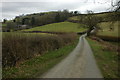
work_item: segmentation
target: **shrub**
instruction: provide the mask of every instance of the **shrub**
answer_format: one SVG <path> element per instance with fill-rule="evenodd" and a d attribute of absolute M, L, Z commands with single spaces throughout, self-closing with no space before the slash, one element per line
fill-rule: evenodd
<path fill-rule="evenodd" d="M 73 42 L 72 41 L 76 39 L 76 34 L 72 33 L 68 34 L 50 35 L 42 35 L 35 33 L 37 34 L 29 33 L 3 33 L 3 37 L 2 40 L 3 38 L 2 50 L 3 54 L 2 55 L 2 65 L 3 67 L 7 67 L 16 66 L 17 63 L 18 65 L 18 63 L 34 57 L 40 55 L 38 56 L 42 55 L 41 56 L 45 53 L 49 51 L 58 49 L 62 47 L 63 46 L 68 45 Z"/>

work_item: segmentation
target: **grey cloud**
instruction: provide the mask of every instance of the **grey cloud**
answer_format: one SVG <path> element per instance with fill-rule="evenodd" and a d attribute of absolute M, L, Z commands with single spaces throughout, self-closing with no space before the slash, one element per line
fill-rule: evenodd
<path fill-rule="evenodd" d="M 87 0 L 81 0 L 83 1 L 79 0 L 40 0 L 40 2 L 34 2 L 37 0 L 28 0 L 31 1 L 35 1 L 33 2 L 14 2 L 17 1 L 21 1 L 19 0 L 3 0 L 6 1 L 6 2 L 2 2 L 2 19 L 6 18 L 10 19 L 18 15 L 23 14 L 34 13 L 47 11 L 60 10 L 66 9 L 71 10 L 76 10 L 85 12 L 86 10 L 90 9 L 96 11 L 94 12 L 104 11 L 106 10 L 106 6 L 105 4 L 101 4 L 101 6 L 97 6 L 96 4 L 96 7 L 93 7 L 93 2 L 91 1 L 87 3 L 84 2 Z M 95 0 L 98 1 L 106 1 L 104 0 Z M 8 1 L 15 1 L 13 2 L 7 2 Z M 26 0 L 22 0 L 24 1 Z"/>
<path fill-rule="evenodd" d="M 33 8 L 31 7 L 35 8 L 33 7 L 40 8 L 45 8 L 42 6 L 46 6 L 47 4 L 42 2 L 36 3 L 38 2 L 32 3 L 34 2 L 4 2 L 2 8 L 3 12 L 10 12 L 14 11 L 15 12 L 20 10 L 18 9 L 25 8 Z"/>
<path fill-rule="evenodd" d="M 10 12 L 15 11 L 19 11 L 19 9 L 24 8 L 36 8 L 41 10 L 39 11 L 43 10 L 43 11 L 52 9 L 55 10 L 67 8 L 68 9 L 73 9 L 77 8 L 80 4 L 81 3 L 74 3 L 76 2 L 72 3 L 70 3 L 66 4 L 68 3 L 64 3 L 60 4 L 62 3 L 50 2 L 5 2 L 4 1 L 3 6 L 2 8 L 3 12 Z"/>
<path fill-rule="evenodd" d="M 11 14 L 15 13 L 19 15 L 21 13 L 25 14 L 26 13 L 38 12 L 43 11 L 57 10 L 68 9 L 73 9 L 77 8 L 80 4 L 81 3 L 75 3 L 77 2 L 71 3 L 64 3 L 50 2 L 4 2 L 1 4 L 3 5 L 2 8 L 3 19 L 5 17 L 5 13 L 9 14 L 11 18 Z M 7 15 L 6 17 L 8 17 Z"/>

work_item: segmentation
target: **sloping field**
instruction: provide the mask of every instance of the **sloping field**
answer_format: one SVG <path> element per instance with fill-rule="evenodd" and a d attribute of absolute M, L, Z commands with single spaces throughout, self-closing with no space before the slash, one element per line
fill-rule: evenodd
<path fill-rule="evenodd" d="M 113 22 L 103 22 L 99 24 L 98 24 L 101 29 L 101 30 L 98 31 L 97 35 L 101 35 L 108 36 L 120 37 L 118 34 L 118 33 L 120 26 L 120 21 L 116 21 L 116 22 L 111 23 Z"/>
<path fill-rule="evenodd" d="M 74 20 L 79 20 L 78 16 L 74 16 L 67 19 Z"/>
<path fill-rule="evenodd" d="M 117 15 L 120 15 L 120 13 L 119 12 L 113 13 L 115 12 L 104 12 L 102 13 L 95 13 L 92 15 L 99 17 L 101 17 L 103 22 L 107 22 L 108 21 L 114 20 L 114 16 L 120 17 Z M 75 16 L 68 18 L 68 21 L 73 22 L 79 22 L 80 17 L 81 19 L 82 14 L 79 16 Z M 84 13 L 83 15 L 85 15 Z"/>
<path fill-rule="evenodd" d="M 77 23 L 65 22 L 61 22 L 59 23 L 55 23 L 42 26 L 39 26 L 34 28 L 23 30 L 24 31 L 44 31 L 57 32 L 81 32 L 87 30 L 87 28 L 86 28 L 81 27 L 84 26 Z"/>

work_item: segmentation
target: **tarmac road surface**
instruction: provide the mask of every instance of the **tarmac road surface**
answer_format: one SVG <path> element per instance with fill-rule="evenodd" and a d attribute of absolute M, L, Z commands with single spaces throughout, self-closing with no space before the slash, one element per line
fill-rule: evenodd
<path fill-rule="evenodd" d="M 49 71 L 43 74 L 44 75 L 37 77 L 40 78 L 103 78 L 103 76 L 102 76 L 100 71 L 96 63 L 95 59 L 93 55 L 93 53 L 86 39 L 85 38 L 86 34 L 84 35 L 82 35 L 79 40 L 79 42 L 75 49 L 64 59 L 59 63 L 52 68 L 53 69 L 47 70 Z"/>

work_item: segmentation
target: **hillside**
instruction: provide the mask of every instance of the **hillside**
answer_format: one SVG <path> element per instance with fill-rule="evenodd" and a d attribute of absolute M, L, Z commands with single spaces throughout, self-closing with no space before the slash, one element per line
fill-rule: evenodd
<path fill-rule="evenodd" d="M 70 17 L 76 15 L 74 13 L 70 13 L 68 10 L 64 10 L 62 11 L 56 11 L 52 12 L 54 11 L 46 12 L 37 13 L 22 15 L 16 16 L 14 19 L 10 20 L 8 20 L 4 19 L 3 22 L 4 23 L 2 27 L 3 27 L 2 30 L 3 28 L 3 32 L 7 32 L 16 31 L 18 30 L 32 28 L 37 26 L 41 26 L 53 23 L 62 22 L 66 20 Z"/>
<path fill-rule="evenodd" d="M 120 37 L 118 34 L 119 29 L 120 25 L 119 27 L 120 23 L 120 21 L 115 21 L 114 23 L 108 22 L 103 22 L 98 24 L 101 30 L 98 31 L 97 35 L 101 35 L 110 36 Z M 111 28 L 111 29 L 110 30 L 110 28 Z"/>
<path fill-rule="evenodd" d="M 22 31 L 44 31 L 57 32 L 81 32 L 86 30 L 88 28 L 84 28 L 81 26 L 84 26 L 77 23 L 67 22 L 61 22 L 59 23 L 55 23 L 42 26 L 34 27 L 36 28 L 26 29 Z"/>
<path fill-rule="evenodd" d="M 119 16 L 120 18 L 120 13 L 118 12 L 106 12 L 104 13 L 95 13 L 91 15 L 101 18 L 100 19 L 100 21 L 97 26 L 100 28 L 98 31 L 97 35 L 103 36 L 114 37 L 119 37 L 118 33 L 119 29 L 120 25 L 119 27 L 120 23 L 119 25 L 120 20 Z M 68 18 L 68 21 L 71 22 L 78 23 L 81 17 L 82 16 L 84 16 L 84 17 L 81 18 L 85 19 L 85 16 L 86 15 L 87 17 L 88 14 L 81 14 L 80 16 L 75 16 Z"/>
<path fill-rule="evenodd" d="M 100 17 L 102 20 L 102 22 L 106 22 L 116 20 L 114 18 L 115 16 L 117 20 L 120 20 L 118 17 L 120 17 L 120 13 L 118 12 L 104 12 L 102 13 L 94 13 L 93 15 L 97 17 Z M 73 22 L 79 22 L 79 20 L 81 17 L 82 16 L 87 15 L 89 14 L 80 14 L 80 16 L 75 16 L 71 17 L 68 18 L 68 21 Z"/>

